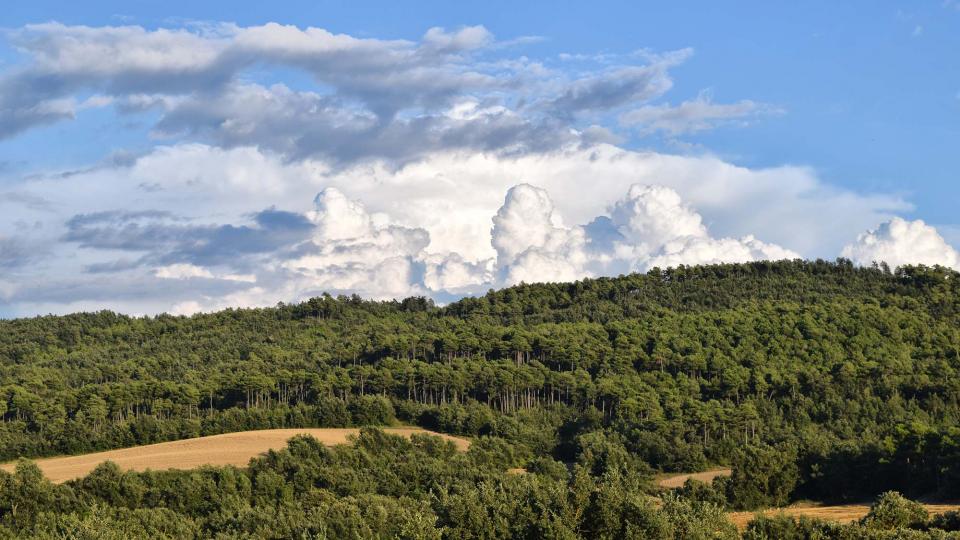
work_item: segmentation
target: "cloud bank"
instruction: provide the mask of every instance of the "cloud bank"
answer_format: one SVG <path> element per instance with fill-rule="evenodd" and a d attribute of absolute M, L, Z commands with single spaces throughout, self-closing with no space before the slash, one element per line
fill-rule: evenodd
<path fill-rule="evenodd" d="M 274 23 L 245 27 L 229 24 L 195 24 L 180 28 L 92 27 L 45 23 L 6 31 L 5 40 L 21 54 L 18 61 L 0 68 L 0 140 L 82 118 L 97 109 L 118 124 L 139 125 L 146 149 L 104 149 L 105 159 L 70 170 L 51 170 L 37 163 L 24 175 L 0 169 L 0 316 L 108 308 L 132 313 L 191 312 L 234 306 L 270 305 L 331 291 L 384 299 L 423 294 L 443 302 L 522 281 L 565 281 L 676 265 L 844 255 L 863 265 L 883 259 L 893 266 L 916 262 L 958 267 L 957 253 L 931 226 L 895 217 L 913 207 L 899 195 L 859 193 L 831 186 L 805 166 L 747 168 L 710 154 L 672 155 L 642 149 L 635 136 L 678 138 L 708 130 L 748 126 L 790 111 L 750 99 L 717 104 L 708 91 L 670 101 L 676 67 L 693 59 L 693 50 L 530 58 L 518 52 L 530 38 L 499 40 L 484 27 L 431 28 L 415 41 L 366 38 Z"/>

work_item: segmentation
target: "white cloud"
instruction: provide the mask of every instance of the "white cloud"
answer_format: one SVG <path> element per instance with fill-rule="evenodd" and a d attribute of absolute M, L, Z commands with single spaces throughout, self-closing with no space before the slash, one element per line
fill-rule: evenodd
<path fill-rule="evenodd" d="M 493 218 L 494 225 L 491 234 L 492 245 L 497 254 L 496 261 L 501 281 L 505 284 L 511 285 L 520 282 L 544 282 L 569 281 L 591 275 L 584 267 L 586 260 L 585 245 L 586 239 L 582 228 L 565 228 L 554 214 L 553 204 L 548 193 L 544 190 L 527 184 L 520 184 L 509 189 L 505 198 L 504 203 Z"/>
<path fill-rule="evenodd" d="M 926 224 L 922 220 L 908 221 L 897 217 L 881 224 L 878 228 L 859 235 L 856 242 L 845 247 L 841 254 L 861 265 L 869 265 L 875 262 L 885 262 L 893 268 L 911 264 L 938 265 L 960 270 L 960 253 L 945 241 L 935 228 Z"/>
<path fill-rule="evenodd" d="M 154 273 L 155 276 L 162 279 L 180 279 L 203 278 L 213 279 L 214 275 L 207 269 L 202 267 L 186 263 L 180 263 L 157 268 Z"/>
<path fill-rule="evenodd" d="M 315 225 L 313 238 L 307 245 L 301 246 L 302 255 L 282 263 L 282 268 L 297 275 L 309 278 L 311 287 L 337 291 L 358 291 L 375 298 L 388 298 L 423 293 L 413 265 L 424 257 L 424 250 L 430 242 L 427 230 L 391 225 L 387 216 L 371 216 L 361 202 L 349 199 L 336 188 L 326 188 L 314 199 L 315 209 L 306 215 Z"/>
<path fill-rule="evenodd" d="M 191 279 L 195 278 L 212 279 L 219 279 L 247 283 L 256 283 L 256 276 L 252 274 L 238 274 L 234 273 L 218 274 L 214 274 L 210 269 L 192 264 L 186 263 L 178 263 L 159 267 L 154 270 L 154 276 L 163 279 Z"/>
<path fill-rule="evenodd" d="M 606 145 L 511 157 L 475 153 L 437 152 L 399 169 L 380 162 L 335 169 L 318 160 L 288 162 L 276 154 L 247 147 L 220 149 L 194 143 L 158 148 L 127 166 L 100 168 L 34 178 L 12 187 L 19 196 L 6 202 L 0 218 L 0 230 L 14 230 L 17 223 L 44 223 L 28 239 L 53 246 L 51 253 L 31 264 L 33 282 L 51 284 L 45 292 L 19 286 L 8 302 L 50 311 L 54 305 L 81 307 L 142 306 L 134 311 L 164 310 L 191 300 L 214 308 L 230 301 L 268 305 L 323 292 L 354 292 L 378 298 L 424 293 L 445 300 L 518 281 L 563 280 L 641 270 L 651 266 L 803 256 L 833 258 L 853 236 L 906 205 L 896 198 L 839 191 L 822 184 L 810 170 L 790 167 L 756 170 L 733 166 L 716 158 L 633 152 Z M 109 298 L 108 286 L 121 287 L 126 281 L 137 294 L 154 294 L 155 298 Z M 178 267 L 183 275 L 209 272 L 214 279 L 171 279 Z M 110 282 L 84 278 L 93 269 L 113 278 Z"/>
<path fill-rule="evenodd" d="M 662 186 L 632 185 L 625 196 L 610 206 L 609 216 L 596 216 L 588 226 L 564 227 L 555 213 L 549 194 L 544 190 L 525 184 L 510 188 L 504 203 L 493 220 L 492 243 L 497 253 L 496 263 L 502 285 L 521 282 L 570 281 L 586 277 L 647 270 L 653 267 L 752 261 L 766 259 L 775 260 L 800 258 L 797 253 L 773 244 L 764 243 L 750 236 L 740 239 L 711 237 L 698 214 L 684 203 L 677 192 Z"/>
<path fill-rule="evenodd" d="M 698 132 L 713 129 L 721 125 L 733 123 L 746 124 L 749 119 L 764 115 L 783 114 L 782 109 L 748 100 L 744 100 L 729 104 L 718 104 L 713 102 L 710 93 L 701 93 L 696 99 L 683 102 L 675 107 L 669 104 L 647 105 L 620 115 L 620 124 L 627 126 L 634 127 L 645 133 L 661 131 L 673 136 Z"/>
<path fill-rule="evenodd" d="M 490 44 L 494 41 L 493 35 L 483 26 L 468 26 L 453 32 L 448 32 L 444 29 L 439 27 L 430 28 L 423 37 L 424 46 L 440 52 L 455 52 L 467 51 L 481 48 Z"/>
<path fill-rule="evenodd" d="M 48 72 L 76 75 L 86 78 L 123 75 L 133 72 L 157 74 L 161 73 L 173 77 L 212 69 L 228 45 L 228 40 L 224 37 L 202 35 L 183 29 L 173 30 L 161 28 L 152 31 L 136 26 L 109 27 L 69 26 L 58 23 L 31 24 L 9 33 L 14 45 L 22 52 L 31 55 L 38 66 Z"/>
<path fill-rule="evenodd" d="M 799 254 L 776 245 L 763 243 L 748 235 L 740 239 L 726 238 L 715 239 L 710 236 L 701 216 L 684 202 L 675 190 L 662 186 L 634 185 L 630 189 L 626 197 L 618 201 L 611 209 L 611 223 L 623 239 L 614 241 L 616 258 L 623 259 L 626 264 L 617 265 L 623 271 L 645 270 L 654 267 L 671 267 L 679 265 L 711 264 L 723 262 L 744 262 L 767 259 L 772 260 L 801 258 Z"/>
<path fill-rule="evenodd" d="M 612 223 L 624 237 L 623 244 L 635 250 L 646 253 L 654 252 L 675 239 L 689 237 L 705 237 L 707 232 L 700 215 L 684 203 L 676 191 L 667 187 L 635 184 L 631 186 L 626 196 L 615 203 L 611 211 Z"/>
<path fill-rule="evenodd" d="M 740 239 L 726 238 L 717 239 L 706 237 L 686 237 L 667 242 L 658 254 L 647 261 L 647 267 L 657 267 L 664 268 L 677 266 L 681 264 L 690 265 L 747 262 L 761 260 L 790 260 L 800 258 L 799 254 L 774 244 L 764 243 L 749 235 Z"/>
<path fill-rule="evenodd" d="M 494 260 L 490 259 L 473 262 L 466 261 L 459 253 L 451 253 L 446 255 L 429 255 L 424 258 L 425 269 L 423 279 L 423 283 L 426 288 L 435 293 L 447 293 L 455 296 L 481 293 L 487 285 L 494 282 L 493 270 Z"/>
<path fill-rule="evenodd" d="M 494 257 L 495 253 L 489 242 L 489 219 L 503 202 L 503 193 L 521 181 L 547 190 L 558 213 L 570 223 L 588 223 L 595 217 L 606 213 L 608 204 L 621 198 L 632 184 L 659 185 L 671 188 L 698 211 L 715 235 L 738 237 L 762 233 L 763 238 L 810 257 L 834 257 L 846 243 L 860 231 L 911 207 L 896 196 L 861 194 L 837 189 L 821 182 L 813 171 L 800 167 L 778 167 L 758 170 L 740 167 L 711 156 L 681 156 L 625 150 L 604 143 L 590 148 L 570 147 L 557 151 L 511 157 L 475 153 L 439 152 L 398 169 L 376 163 L 330 172 L 325 180 L 353 197 L 361 198 L 371 210 L 388 213 L 402 223 L 423 227 L 431 232 L 431 251 L 458 251 L 470 260 Z"/>

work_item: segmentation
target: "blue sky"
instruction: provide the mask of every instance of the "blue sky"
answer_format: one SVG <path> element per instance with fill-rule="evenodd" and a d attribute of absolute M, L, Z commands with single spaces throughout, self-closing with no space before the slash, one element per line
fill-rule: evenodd
<path fill-rule="evenodd" d="M 282 176 L 308 164 L 334 167 L 338 171 L 305 181 L 273 198 L 261 193 L 234 205 L 213 198 L 176 218 L 207 226 L 266 227 L 251 217 L 268 206 L 323 221 L 311 198 L 329 186 L 364 207 L 376 234 L 388 223 L 426 232 L 431 240 L 417 253 L 398 251 L 411 265 L 410 275 L 432 275 L 430 257 L 457 255 L 465 266 L 450 274 L 482 276 L 453 286 L 409 280 L 408 287 L 363 288 L 354 281 L 324 281 L 330 268 L 360 264 L 356 260 L 324 263 L 312 269 L 314 281 L 288 291 L 268 284 L 267 272 L 277 281 L 278 254 L 238 263 L 193 259 L 151 246 L 74 241 L 70 218 L 127 207 L 171 213 L 170 200 L 151 199 L 143 188 L 135 201 L 98 199 L 98 204 L 48 204 L 45 213 L 14 212 L 0 227 L 0 273 L 0 315 L 112 306 L 149 312 L 187 305 L 206 309 L 247 283 L 281 299 L 295 299 L 319 290 L 358 291 L 382 298 L 409 292 L 449 299 L 525 275 L 525 268 L 508 266 L 495 232 L 478 247 L 455 249 L 458 237 L 405 214 L 375 192 L 359 188 L 358 167 L 385 166 L 378 181 L 408 186 L 405 174 L 484 175 L 463 153 L 497 154 L 499 171 L 519 171 L 495 187 L 461 179 L 463 191 L 494 189 L 505 213 L 512 199 L 505 188 L 525 182 L 548 192 L 550 226 L 560 227 L 568 246 L 577 243 L 578 226 L 627 207 L 614 197 L 579 204 L 578 179 L 558 179 L 543 170 L 584 171 L 555 154 L 568 140 L 543 143 L 544 138 L 573 128 L 580 145 L 605 144 L 607 151 L 623 150 L 638 161 L 640 183 L 663 184 L 680 194 L 682 211 L 695 211 L 711 241 L 750 236 L 804 257 L 848 255 L 951 265 L 960 237 L 955 209 L 960 196 L 960 62 L 960 3 L 935 0 L 912 2 L 428 2 L 276 2 L 264 3 L 148 1 L 68 3 L 39 1 L 6 5 L 0 23 L 8 35 L 0 44 L 0 75 L 10 81 L 35 73 L 57 78 L 68 89 L 54 99 L 72 99 L 71 112 L 58 121 L 37 121 L 0 139 L 0 187 L 6 187 L 7 206 L 50 199 L 55 175 L 95 185 L 157 185 L 170 195 L 178 189 L 151 179 L 147 166 L 199 148 L 216 156 L 203 161 L 197 181 L 219 186 L 237 180 L 224 170 L 223 153 L 253 150 Z M 330 95 L 340 98 L 336 127 L 273 125 L 265 117 L 248 118 L 249 110 L 227 111 L 202 123 L 195 118 L 225 98 L 205 82 L 168 93 L 159 83 L 130 92 L 115 89 L 131 76 L 119 67 L 102 78 L 43 63 L 42 54 L 62 54 L 67 33 L 74 43 L 104 39 L 112 27 L 140 27 L 143 32 L 187 32 L 201 49 L 212 32 L 223 38 L 223 22 L 240 31 L 273 22 L 303 31 L 312 26 L 361 40 L 401 40 L 415 47 L 433 46 L 426 33 L 441 27 L 441 39 L 479 39 L 429 68 L 445 73 L 477 72 L 506 82 L 498 88 L 459 81 L 455 90 L 419 96 L 355 86 L 347 63 L 329 81 L 309 58 L 290 61 L 290 51 L 258 51 L 243 68 L 229 74 L 231 92 L 269 92 L 289 106 L 300 91 L 299 105 L 315 107 Z M 493 131 L 448 133 L 430 149 L 399 148 L 395 138 L 371 146 L 360 138 L 335 145 L 340 129 L 353 129 L 390 107 L 402 119 L 422 118 L 424 122 L 403 124 L 403 140 L 417 141 L 416 129 L 441 130 L 433 100 L 495 104 L 528 122 L 517 134 L 523 160 Z M 49 283 L 75 294 L 79 287 L 54 268 L 73 252 L 79 253 L 81 274 L 126 260 L 125 277 L 148 288 L 163 274 L 191 284 L 169 299 L 95 291 L 36 300 L 29 292 Z M 587 91 L 590 81 L 623 76 L 653 65 L 651 86 L 609 106 L 561 110 L 558 96 Z M 662 247 L 629 260 L 597 266 L 608 255 L 585 251 L 590 262 L 556 275 L 565 278 L 643 268 L 653 260 L 692 262 L 767 257 L 775 252 L 751 247 L 739 257 L 740 243 L 704 260 L 675 258 Z M 611 164 L 604 184 L 622 195 L 637 181 Z M 649 248 L 650 237 L 616 226 L 604 237 Z M 835 239 L 798 217 L 814 208 L 821 221 L 838 220 Z M 449 209 L 461 201 L 411 195 L 410 205 Z M 23 253 L 46 253 L 32 263 L 49 270 L 25 279 Z M 129 102 L 148 94 L 168 100 L 131 113 Z M 868 230 L 872 234 L 885 251 L 854 244 Z M 489 219 L 462 225 L 463 231 L 489 231 Z M 586 229 L 585 246 L 600 246 L 597 227 Z M 53 21 L 64 26 L 24 32 L 23 26 Z M 729 166 L 752 178 L 729 183 Z M 241 121 L 250 129 L 242 134 L 221 129 Z M 735 202 L 722 202 L 721 189 L 737 189 Z M 182 69 L 157 74 L 177 84 Z M 926 246 L 912 255 L 896 241 Z M 650 155 L 683 158 L 678 163 L 647 159 Z M 171 100 L 195 100 L 190 110 Z M 700 238 L 695 226 L 681 238 Z M 499 211 L 487 204 L 477 215 Z M 660 197 L 659 192 L 646 191 L 638 197 Z"/>

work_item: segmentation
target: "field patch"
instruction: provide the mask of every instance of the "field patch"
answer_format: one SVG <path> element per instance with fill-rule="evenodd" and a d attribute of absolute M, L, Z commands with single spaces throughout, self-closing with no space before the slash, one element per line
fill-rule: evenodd
<path fill-rule="evenodd" d="M 792 517 L 806 517 L 841 523 L 848 523 L 856 521 L 866 516 L 869 510 L 869 505 L 857 504 L 826 506 L 813 504 L 769 509 L 757 512 L 729 512 L 730 519 L 741 531 L 760 513 L 767 516 L 775 516 L 781 514 Z M 960 504 L 924 504 L 925 509 L 932 515 L 953 511 L 960 510 Z"/>
<path fill-rule="evenodd" d="M 304 428 L 260 430 L 231 433 L 160 443 L 81 455 L 36 459 L 36 463 L 47 478 L 56 483 L 60 483 L 85 476 L 101 463 L 113 460 L 121 469 L 135 471 L 177 469 L 191 469 L 205 465 L 222 466 L 230 465 L 244 467 L 251 459 L 272 449 L 277 450 L 285 447 L 288 439 L 297 435 L 311 435 L 325 445 L 349 444 L 348 437 L 359 434 L 359 428 Z M 436 435 L 454 443 L 459 451 L 465 451 L 470 445 L 469 440 L 412 427 L 382 428 L 385 433 L 409 437 L 414 433 Z M 12 472 L 16 463 L 0 464 L 0 469 Z"/>
<path fill-rule="evenodd" d="M 664 488 L 673 489 L 682 487 L 685 482 L 689 479 L 696 480 L 708 484 L 712 482 L 714 478 L 722 476 L 731 476 L 731 469 L 727 468 L 721 468 L 697 473 L 688 473 L 664 475 L 657 478 L 657 485 Z"/>

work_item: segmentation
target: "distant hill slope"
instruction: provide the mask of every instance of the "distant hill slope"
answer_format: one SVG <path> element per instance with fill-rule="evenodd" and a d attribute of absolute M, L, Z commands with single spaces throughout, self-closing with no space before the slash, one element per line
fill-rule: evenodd
<path fill-rule="evenodd" d="M 764 262 L 680 268 L 569 283 L 520 285 L 438 307 L 424 297 L 385 302 L 323 295 L 301 303 L 262 309 L 234 309 L 189 317 L 161 316 L 136 318 L 105 312 L 0 321 L 0 459 L 81 453 L 253 429 L 387 425 L 397 419 L 448 433 L 497 436 L 511 447 L 518 462 L 547 454 L 563 462 L 617 463 L 668 471 L 690 471 L 750 459 L 787 475 L 785 492 L 810 497 L 861 498 L 889 488 L 924 494 L 960 486 L 960 377 L 960 290 L 957 273 L 943 268 L 859 268 L 841 260 Z M 776 495 L 742 492 L 759 505 L 779 504 Z"/>

